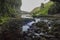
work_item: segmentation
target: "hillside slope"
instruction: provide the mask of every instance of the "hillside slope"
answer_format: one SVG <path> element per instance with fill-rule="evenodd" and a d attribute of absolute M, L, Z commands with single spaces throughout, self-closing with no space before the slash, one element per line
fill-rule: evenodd
<path fill-rule="evenodd" d="M 37 7 L 34 9 L 33 9 L 31 13 L 33 17 L 34 16 L 44 15 L 48 15 L 48 11 L 50 7 L 54 4 L 53 2 L 49 2 L 45 4 L 44 3 L 44 8 L 38 7 Z"/>

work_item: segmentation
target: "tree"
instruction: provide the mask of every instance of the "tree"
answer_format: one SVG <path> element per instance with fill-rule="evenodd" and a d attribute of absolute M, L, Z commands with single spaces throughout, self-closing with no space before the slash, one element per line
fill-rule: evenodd
<path fill-rule="evenodd" d="M 16 17 L 19 12 L 20 14 L 19 10 L 20 11 L 21 4 L 21 0 L 0 0 L 0 24 L 4 23 L 5 22 L 11 17 Z"/>
<path fill-rule="evenodd" d="M 0 16 L 6 16 L 4 15 L 9 16 L 13 16 L 16 11 L 19 11 L 16 9 L 20 9 L 21 4 L 21 0 L 0 0 Z"/>
<path fill-rule="evenodd" d="M 21 27 L 21 23 L 20 19 L 15 19 L 17 18 L 13 19 L 11 19 L 17 15 L 15 14 L 18 14 L 20 10 L 21 4 L 21 0 L 0 0 L 0 40 L 19 40 L 20 38 L 19 39 L 21 30 L 20 27 Z M 19 29 L 20 29 L 20 30 L 19 31 Z"/>
<path fill-rule="evenodd" d="M 41 3 L 41 7 L 39 8 L 44 8 L 44 3 Z"/>
<path fill-rule="evenodd" d="M 52 0 L 50 1 L 56 2 L 60 2 L 60 0 Z"/>
<path fill-rule="evenodd" d="M 52 1 L 56 4 L 52 5 L 48 11 L 48 14 L 54 15 L 55 14 L 60 14 L 60 2 L 59 4 L 60 0 L 50 0 Z"/>

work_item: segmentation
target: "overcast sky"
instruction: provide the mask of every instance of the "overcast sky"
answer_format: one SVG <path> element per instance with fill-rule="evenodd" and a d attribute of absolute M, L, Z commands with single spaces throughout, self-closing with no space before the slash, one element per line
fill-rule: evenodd
<path fill-rule="evenodd" d="M 31 11 L 36 7 L 40 6 L 42 2 L 43 3 L 44 2 L 45 3 L 49 1 L 50 0 L 22 0 L 22 3 L 21 10 L 30 12 Z"/>

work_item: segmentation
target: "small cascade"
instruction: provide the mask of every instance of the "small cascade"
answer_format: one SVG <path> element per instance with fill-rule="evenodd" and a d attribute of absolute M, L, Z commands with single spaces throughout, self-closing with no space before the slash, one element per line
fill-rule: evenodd
<path fill-rule="evenodd" d="M 36 18 L 35 21 L 28 22 L 28 23 L 22 26 L 22 31 L 26 31 L 31 27 L 29 26 L 33 26 L 31 25 L 40 21 L 41 20 Z"/>

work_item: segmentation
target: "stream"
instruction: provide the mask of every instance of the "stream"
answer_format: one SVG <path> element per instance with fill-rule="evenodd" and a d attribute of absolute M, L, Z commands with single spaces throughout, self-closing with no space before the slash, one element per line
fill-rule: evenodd
<path fill-rule="evenodd" d="M 26 24 L 22 26 L 22 31 L 27 31 L 30 27 L 31 26 L 33 25 L 31 24 L 37 23 L 41 21 L 43 21 L 47 23 L 47 21 L 48 23 L 49 24 L 51 23 L 49 22 L 48 21 L 49 20 L 44 19 L 46 20 L 43 20 L 39 18 L 33 18 L 35 19 L 31 21 L 26 23 Z M 49 29 L 51 28 L 50 26 Z M 48 25 L 48 26 L 49 26 L 49 25 Z"/>
<path fill-rule="evenodd" d="M 40 39 L 42 36 L 50 38 L 48 37 L 54 37 L 50 35 L 49 35 L 47 31 L 43 32 L 43 30 L 42 32 L 40 28 L 36 26 L 36 23 L 43 21 L 43 22 L 47 23 L 47 24 L 49 31 L 52 27 L 51 23 L 52 25 L 52 21 L 50 20 L 38 18 L 34 18 L 33 20 L 29 20 L 31 19 L 27 20 L 29 19 L 24 20 L 29 22 L 26 22 L 26 24 L 22 26 L 22 32 L 25 39 L 23 40 L 29 40 L 27 39 L 32 40 L 36 40 L 34 39 L 39 40 L 40 40 Z"/>

